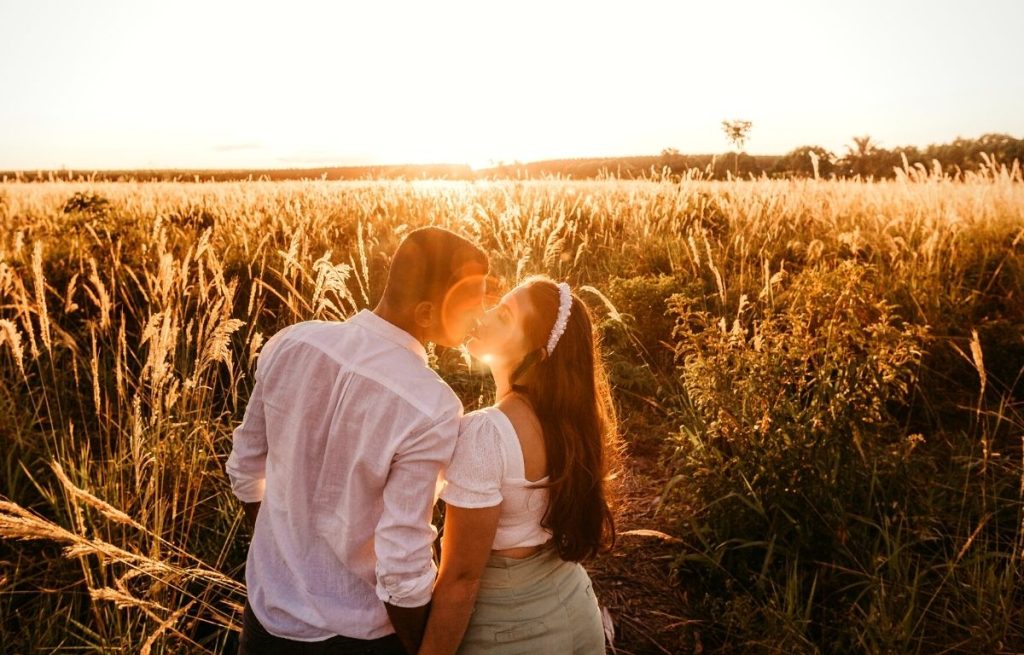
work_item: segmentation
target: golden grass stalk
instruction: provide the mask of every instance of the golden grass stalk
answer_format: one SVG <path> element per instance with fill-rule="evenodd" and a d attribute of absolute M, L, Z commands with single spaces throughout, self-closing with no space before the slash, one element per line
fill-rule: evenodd
<path fill-rule="evenodd" d="M 149 635 L 140 648 L 140 655 L 150 655 L 151 650 L 157 639 L 169 630 L 173 628 L 174 624 L 190 609 L 195 605 L 196 601 L 192 600 L 170 614 L 165 620 L 161 621 L 154 631 Z M 179 632 L 179 636 L 183 636 Z"/>
<path fill-rule="evenodd" d="M 24 354 L 21 342 L 21 336 L 13 322 L 7 319 L 0 319 L 0 345 L 7 344 L 15 361 L 19 371 L 24 379 L 25 378 L 24 361 Z"/>
<path fill-rule="evenodd" d="M 119 609 L 132 608 L 143 609 L 151 611 L 170 612 L 169 610 L 158 603 L 141 599 L 121 590 L 108 587 L 103 587 L 89 590 L 90 596 L 93 600 L 100 600 L 114 603 Z"/>
<path fill-rule="evenodd" d="M 45 280 L 42 268 L 42 246 L 41 242 L 36 242 L 33 248 L 32 261 L 33 283 L 36 302 L 35 306 L 40 325 L 40 334 L 44 347 L 49 354 L 52 350 L 49 316 L 47 309 L 45 295 Z"/>
<path fill-rule="evenodd" d="M 125 524 L 145 532 L 145 527 L 120 510 L 71 482 L 60 463 L 53 460 L 51 467 L 55 475 L 67 493 L 75 499 L 97 510 L 105 517 L 118 523 Z"/>

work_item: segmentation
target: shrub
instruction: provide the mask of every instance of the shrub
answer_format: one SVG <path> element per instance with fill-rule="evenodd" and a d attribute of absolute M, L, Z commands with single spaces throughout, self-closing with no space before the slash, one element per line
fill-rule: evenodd
<path fill-rule="evenodd" d="M 110 204 L 109 200 L 98 194 L 91 192 L 85 192 L 77 191 L 64 203 L 62 210 L 62 214 L 70 214 L 77 213 L 86 214 L 94 216 L 100 216 L 108 214 L 110 210 Z"/>
<path fill-rule="evenodd" d="M 794 593 L 806 603 L 794 616 L 810 609 L 815 592 L 830 574 L 820 563 L 850 566 L 840 554 L 859 550 L 873 538 L 855 516 L 886 514 L 912 501 L 907 469 L 920 436 L 902 434 L 899 415 L 909 400 L 926 330 L 900 320 L 874 290 L 873 268 L 845 261 L 834 270 L 804 269 L 769 305 L 766 298 L 742 306 L 733 322 L 694 307 L 697 303 L 687 295 L 674 295 L 669 303 L 678 323 L 675 330 L 682 382 L 692 417 L 676 437 L 671 463 L 676 474 L 676 496 L 688 491 L 696 512 L 691 519 L 703 545 L 679 558 L 680 567 L 699 561 L 761 597 L 766 614 L 743 626 L 752 633 L 762 629 L 780 638 L 787 632 L 778 628 L 779 599 Z"/>

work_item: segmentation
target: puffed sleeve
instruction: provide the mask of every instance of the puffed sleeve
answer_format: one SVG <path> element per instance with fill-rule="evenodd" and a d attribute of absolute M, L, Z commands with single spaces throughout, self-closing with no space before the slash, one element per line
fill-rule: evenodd
<path fill-rule="evenodd" d="M 485 413 L 471 413 L 464 416 L 460 425 L 459 435 L 451 461 L 445 473 L 445 485 L 439 497 L 447 503 L 462 508 L 479 508 L 496 506 L 502 502 L 501 485 L 505 470 L 505 456 L 501 441 L 501 435 L 496 425 Z"/>

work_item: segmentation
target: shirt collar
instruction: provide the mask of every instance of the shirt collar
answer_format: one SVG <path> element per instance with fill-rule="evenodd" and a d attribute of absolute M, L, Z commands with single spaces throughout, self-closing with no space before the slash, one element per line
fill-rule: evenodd
<path fill-rule="evenodd" d="M 424 365 L 428 365 L 428 357 L 424 346 L 409 333 L 377 315 L 368 309 L 363 309 L 348 320 L 367 329 L 381 337 L 413 352 L 423 361 Z"/>

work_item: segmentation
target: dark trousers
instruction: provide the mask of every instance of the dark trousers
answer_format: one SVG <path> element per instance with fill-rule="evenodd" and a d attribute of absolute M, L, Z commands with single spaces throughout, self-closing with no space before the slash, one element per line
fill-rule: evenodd
<path fill-rule="evenodd" d="M 247 601 L 243 615 L 243 625 L 239 643 L 238 655 L 407 655 L 397 635 L 393 634 L 374 640 L 364 640 L 338 635 L 322 641 L 311 642 L 297 641 L 275 636 L 265 630 L 253 613 Z"/>

